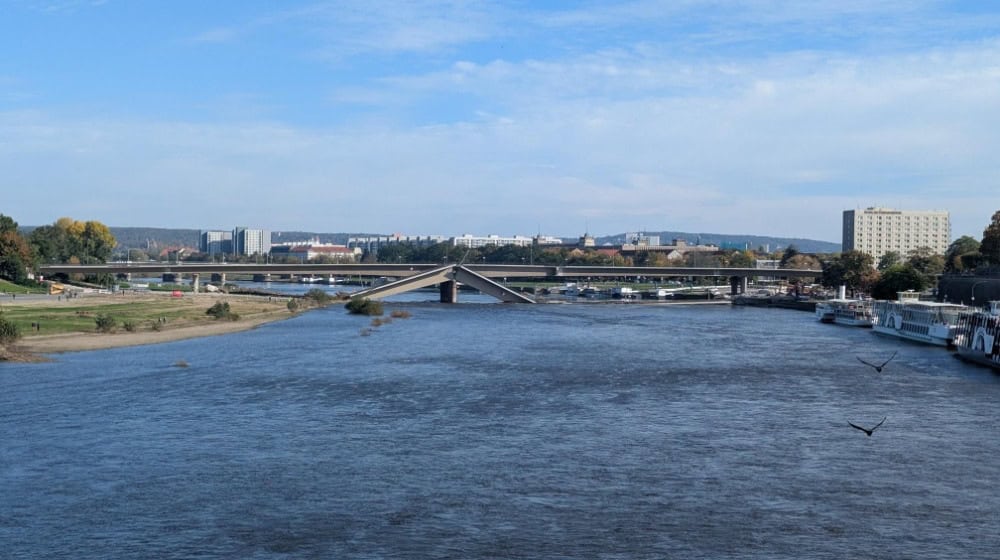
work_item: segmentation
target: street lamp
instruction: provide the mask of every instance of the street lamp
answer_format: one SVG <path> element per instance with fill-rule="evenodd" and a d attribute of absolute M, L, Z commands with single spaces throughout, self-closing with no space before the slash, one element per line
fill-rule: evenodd
<path fill-rule="evenodd" d="M 978 281 L 974 282 L 971 288 L 971 302 L 974 307 L 975 304 L 975 289 L 977 285 L 988 283 L 988 281 L 984 280 L 980 280 L 982 281 Z"/>

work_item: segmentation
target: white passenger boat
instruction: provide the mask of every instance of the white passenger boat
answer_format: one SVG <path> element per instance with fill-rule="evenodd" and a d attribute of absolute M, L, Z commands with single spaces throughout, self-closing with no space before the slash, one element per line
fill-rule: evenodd
<path fill-rule="evenodd" d="M 835 323 L 849 326 L 866 327 L 872 327 L 871 300 L 849 299 L 832 299 L 816 303 L 815 312 L 818 320 L 825 323 Z"/>
<path fill-rule="evenodd" d="M 963 312 L 959 314 L 954 341 L 958 357 L 966 361 L 988 366 L 1000 372 L 1000 301 L 990 301 L 985 309 Z"/>
<path fill-rule="evenodd" d="M 897 301 L 879 300 L 873 304 L 873 328 L 875 332 L 928 344 L 943 346 L 950 346 L 954 339 L 959 313 L 969 309 L 964 305 L 924 301 L 920 301 L 918 293 L 911 291 L 897 293 Z"/>

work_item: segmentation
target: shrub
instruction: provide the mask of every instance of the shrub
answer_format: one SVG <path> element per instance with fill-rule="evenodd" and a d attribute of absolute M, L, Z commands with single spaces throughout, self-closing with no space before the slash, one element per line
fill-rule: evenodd
<path fill-rule="evenodd" d="M 350 313 L 355 314 L 372 315 L 379 316 L 383 314 L 382 302 L 375 300 L 371 300 L 367 298 L 354 297 L 344 306 Z"/>
<path fill-rule="evenodd" d="M 206 314 L 212 316 L 216 319 L 227 319 L 233 321 L 239 320 L 239 314 L 232 312 L 228 302 L 216 302 L 212 307 L 206 310 Z"/>
<path fill-rule="evenodd" d="M 290 299 L 287 303 L 287 307 L 289 311 L 294 313 L 295 312 L 299 309 L 299 303 L 294 299 Z"/>
<path fill-rule="evenodd" d="M 20 330 L 16 324 L 8 320 L 0 315 L 0 345 L 7 345 L 16 342 L 21 336 Z"/>
<path fill-rule="evenodd" d="M 158 332 L 162 330 L 162 324 L 159 322 L 153 322 L 151 325 L 152 330 Z"/>
<path fill-rule="evenodd" d="M 115 318 L 109 315 L 103 314 L 98 314 L 95 319 L 96 327 L 98 331 L 106 333 L 114 332 L 118 323 Z"/>
<path fill-rule="evenodd" d="M 125 320 L 122 325 L 124 329 L 128 332 L 135 332 L 137 328 L 137 327 L 134 321 L 129 320 Z"/>
<path fill-rule="evenodd" d="M 303 297 L 312 301 L 318 305 L 327 305 L 333 298 L 325 291 L 318 288 L 312 288 L 305 293 Z"/>

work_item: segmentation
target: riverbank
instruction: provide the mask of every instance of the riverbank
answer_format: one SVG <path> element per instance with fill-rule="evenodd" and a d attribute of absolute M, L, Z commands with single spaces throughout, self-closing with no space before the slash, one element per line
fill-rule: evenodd
<path fill-rule="evenodd" d="M 0 360 L 26 362 L 44 360 L 44 354 L 105 349 L 152 344 L 245 331 L 267 323 L 293 317 L 287 306 L 288 298 L 218 294 L 202 294 L 179 297 L 158 293 L 134 293 L 119 295 L 97 295 L 66 299 L 43 299 L 6 304 L 2 308 L 5 318 L 18 324 L 23 336 L 18 343 L 0 351 Z M 228 303 L 232 312 L 239 315 L 239 320 L 216 319 L 205 312 L 219 301 Z M 95 320 L 100 314 L 115 318 L 118 325 L 114 332 L 98 332 Z"/>

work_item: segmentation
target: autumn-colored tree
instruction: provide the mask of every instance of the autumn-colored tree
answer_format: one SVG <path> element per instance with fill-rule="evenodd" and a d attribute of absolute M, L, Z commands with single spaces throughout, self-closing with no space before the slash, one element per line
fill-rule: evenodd
<path fill-rule="evenodd" d="M 18 231 L 18 224 L 10 217 L 0 214 L 0 277 L 4 278 L 15 283 L 23 283 L 28 280 L 27 269 L 34 265 L 33 253 L 30 246 Z"/>
<path fill-rule="evenodd" d="M 64 217 L 57 220 L 53 225 L 36 228 L 28 238 L 39 258 L 45 262 L 67 262 L 73 257 L 86 264 L 106 262 L 111 255 L 116 242 L 108 227 L 100 222 L 96 221 L 83 222 Z"/>

